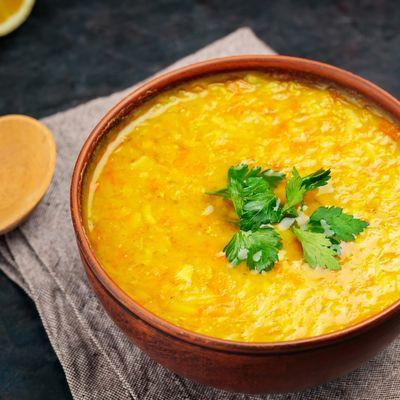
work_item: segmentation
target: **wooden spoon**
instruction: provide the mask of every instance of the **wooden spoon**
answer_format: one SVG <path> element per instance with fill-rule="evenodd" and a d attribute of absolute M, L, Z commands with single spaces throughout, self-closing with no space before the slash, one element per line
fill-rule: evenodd
<path fill-rule="evenodd" d="M 0 117 L 0 235 L 14 228 L 25 219 L 38 203 L 45 193 L 50 183 L 55 168 L 56 150 L 54 140 L 49 129 L 38 121 L 30 117 L 21 115 L 9 115 Z"/>

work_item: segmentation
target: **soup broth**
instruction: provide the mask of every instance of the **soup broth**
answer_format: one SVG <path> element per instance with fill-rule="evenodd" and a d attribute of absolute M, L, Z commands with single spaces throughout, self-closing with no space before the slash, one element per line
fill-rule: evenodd
<path fill-rule="evenodd" d="M 400 298 L 400 232 L 398 215 L 400 208 L 400 170 L 399 127 L 387 117 L 357 97 L 327 85 L 307 82 L 283 75 L 249 71 L 201 78 L 167 90 L 138 107 L 123 123 L 106 135 L 94 154 L 85 177 L 83 204 L 85 230 L 97 259 L 114 282 L 138 303 L 160 317 L 178 326 L 213 337 L 246 342 L 271 342 L 311 337 L 342 329 L 376 314 Z M 321 205 L 342 207 L 345 211 L 369 222 L 369 227 L 353 242 L 342 244 L 340 260 L 341 270 L 313 269 L 304 261 L 300 245 L 290 230 L 279 231 L 284 243 L 277 262 L 271 271 L 255 275 L 244 263 L 232 268 L 222 250 L 237 229 L 232 205 L 220 197 L 210 196 L 205 192 L 226 186 L 226 174 L 229 167 L 243 161 L 252 166 L 260 166 L 289 173 L 294 165 L 303 176 L 320 168 L 331 169 L 330 184 L 306 194 L 307 215 Z M 284 201 L 284 184 L 277 188 L 277 195 Z"/>

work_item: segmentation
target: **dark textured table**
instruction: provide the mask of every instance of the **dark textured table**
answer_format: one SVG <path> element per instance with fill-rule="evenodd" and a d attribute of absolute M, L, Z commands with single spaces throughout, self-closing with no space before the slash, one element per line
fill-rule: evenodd
<path fill-rule="evenodd" d="M 398 2 L 378 0 L 355 2 L 354 6 L 347 1 L 314 1 L 284 0 L 273 2 L 262 0 L 257 1 L 183 0 L 170 1 L 154 0 L 38 0 L 29 20 L 18 30 L 0 41 L 0 114 L 21 113 L 40 118 L 89 100 L 127 87 L 148 76 L 181 57 L 242 26 L 249 26 L 265 41 L 279 53 L 316 59 L 348 69 L 369 79 L 400 98 L 400 8 Z M 50 345 L 33 304 L 20 289 L 0 273 L 0 399 L 59 399 L 71 398 L 61 367 Z"/>

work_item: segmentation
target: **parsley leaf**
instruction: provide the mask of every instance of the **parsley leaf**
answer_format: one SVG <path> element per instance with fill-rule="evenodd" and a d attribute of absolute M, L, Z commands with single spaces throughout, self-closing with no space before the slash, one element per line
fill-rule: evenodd
<path fill-rule="evenodd" d="M 306 189 L 303 185 L 303 181 L 295 167 L 293 167 L 292 171 L 292 175 L 290 179 L 286 183 L 286 202 L 283 211 L 288 211 L 292 209 L 296 205 L 302 202 Z"/>
<path fill-rule="evenodd" d="M 206 192 L 206 194 L 213 195 L 222 196 L 229 200 L 231 200 L 234 206 L 236 213 L 240 216 L 243 210 L 243 188 L 246 178 L 254 176 L 258 176 L 259 172 L 262 168 L 254 168 L 250 170 L 246 164 L 242 163 L 235 166 L 230 167 L 228 171 L 228 187 L 211 192 Z"/>
<path fill-rule="evenodd" d="M 349 214 L 344 213 L 342 209 L 338 207 L 320 207 L 311 215 L 307 229 L 316 232 L 324 232 L 324 234 L 337 242 L 344 241 L 348 242 L 355 240 L 355 235 L 360 234 L 369 224 L 365 221 L 356 218 Z"/>
<path fill-rule="evenodd" d="M 251 169 L 245 164 L 241 164 L 229 168 L 228 173 L 228 187 L 208 194 L 220 195 L 232 201 L 236 212 L 240 219 L 240 228 L 244 230 L 258 229 L 262 224 L 279 222 L 281 215 L 281 211 L 280 202 L 271 188 L 279 184 L 285 176 L 283 173 L 268 169 L 262 172 L 261 167 L 255 167 Z"/>
<path fill-rule="evenodd" d="M 284 207 L 283 212 L 290 215 L 295 215 L 294 206 L 302 202 L 306 192 L 314 189 L 318 187 L 326 185 L 330 177 L 330 169 L 326 170 L 320 169 L 317 171 L 302 178 L 294 166 L 292 170 L 292 175 L 290 179 L 286 182 L 286 202 Z"/>
<path fill-rule="evenodd" d="M 268 169 L 262 171 L 261 167 L 254 167 L 249 170 L 248 164 L 242 163 L 235 166 L 230 167 L 228 171 L 228 187 L 211 192 L 207 192 L 207 194 L 212 195 L 219 195 L 225 197 L 229 199 L 229 187 L 232 180 L 236 180 L 243 184 L 248 178 L 257 177 L 262 177 L 268 184 L 272 189 L 276 188 L 283 180 L 285 178 L 285 174 L 279 171 Z"/>
<path fill-rule="evenodd" d="M 330 178 L 330 169 L 326 170 L 322 169 L 320 169 L 315 172 L 310 174 L 303 178 L 303 185 L 306 189 L 306 191 L 309 191 L 325 185 L 326 185 L 328 181 Z"/>
<path fill-rule="evenodd" d="M 270 169 L 267 169 L 259 174 L 266 180 L 269 185 L 272 189 L 276 188 L 283 180 L 285 178 L 285 174 L 279 171 L 275 171 Z"/>
<path fill-rule="evenodd" d="M 331 248 L 332 244 L 330 240 L 322 233 L 313 232 L 308 230 L 293 227 L 292 230 L 295 235 L 300 242 L 303 249 L 304 257 L 305 260 L 313 269 L 319 266 L 331 270 L 340 270 L 341 268 L 338 259 L 334 257 L 338 252 Z"/>
<path fill-rule="evenodd" d="M 259 272 L 268 271 L 272 269 L 276 261 L 279 261 L 278 252 L 282 247 L 282 243 L 280 235 L 272 228 L 261 228 L 255 231 L 242 231 L 236 232 L 228 244 L 223 250 L 227 258 L 234 267 L 245 260 L 250 270 L 255 270 Z"/>
<path fill-rule="evenodd" d="M 239 213 L 240 221 L 239 225 L 242 230 L 253 230 L 258 228 L 264 224 L 280 222 L 281 212 L 280 202 L 273 191 L 265 180 L 260 177 L 247 178 L 245 187 L 243 189 L 243 210 L 240 216 Z"/>

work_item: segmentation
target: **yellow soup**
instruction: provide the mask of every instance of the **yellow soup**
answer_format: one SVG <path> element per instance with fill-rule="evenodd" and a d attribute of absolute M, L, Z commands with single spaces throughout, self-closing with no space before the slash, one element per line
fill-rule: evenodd
<path fill-rule="evenodd" d="M 134 300 L 160 317 L 187 329 L 218 338 L 249 342 L 290 340 L 324 334 L 352 325 L 377 313 L 400 298 L 400 231 L 399 227 L 400 193 L 400 169 L 399 128 L 386 117 L 357 98 L 325 85 L 297 81 L 288 77 L 257 72 L 244 72 L 204 78 L 186 83 L 162 93 L 136 109 L 122 125 L 109 133 L 95 153 L 86 177 L 83 203 L 86 231 L 95 255 L 111 278 Z M 231 221 L 236 217 L 231 204 L 219 197 L 209 196 L 205 192 L 226 186 L 227 169 L 241 162 L 289 173 L 294 165 L 303 176 L 319 168 L 332 169 L 330 184 L 306 194 L 307 214 L 322 205 L 343 207 L 344 211 L 369 222 L 369 227 L 353 242 L 342 245 L 341 270 L 312 269 L 304 260 L 301 248 L 290 230 L 282 230 L 283 248 L 279 254 L 280 260 L 269 273 L 253 274 L 244 262 L 233 269 L 221 251 L 238 228 Z M 284 190 L 281 184 L 277 192 L 284 202 Z"/>

